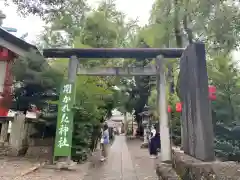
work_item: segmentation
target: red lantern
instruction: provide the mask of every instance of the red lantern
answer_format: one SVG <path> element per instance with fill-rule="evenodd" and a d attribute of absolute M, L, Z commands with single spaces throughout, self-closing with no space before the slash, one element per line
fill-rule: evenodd
<path fill-rule="evenodd" d="M 183 103 L 179 102 L 177 103 L 176 104 L 176 111 L 178 112 L 182 112 L 182 104 Z"/>
<path fill-rule="evenodd" d="M 210 86 L 208 87 L 209 95 L 209 99 L 213 101 L 216 100 L 216 87 L 214 86 Z"/>
<path fill-rule="evenodd" d="M 168 105 L 168 113 L 171 113 L 171 107 L 172 106 Z"/>

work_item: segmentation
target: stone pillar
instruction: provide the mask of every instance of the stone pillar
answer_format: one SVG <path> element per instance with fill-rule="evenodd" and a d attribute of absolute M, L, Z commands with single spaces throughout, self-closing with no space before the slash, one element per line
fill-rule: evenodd
<path fill-rule="evenodd" d="M 144 143 L 143 141 L 144 144 L 148 144 L 148 130 L 146 125 L 144 128 Z"/>
<path fill-rule="evenodd" d="M 180 89 L 181 97 L 183 104 L 183 120 L 184 144 L 184 152 L 200 160 L 205 161 L 215 161 L 214 144 L 214 137 L 212 121 L 212 117 L 209 105 L 208 92 L 208 79 L 205 48 L 204 44 L 200 43 L 193 43 L 187 47 L 182 55 L 180 62 Z"/>
<path fill-rule="evenodd" d="M 142 144 L 141 143 L 141 148 L 148 148 L 149 141 L 148 140 L 148 129 L 147 125 L 144 125 L 144 140 Z"/>
<path fill-rule="evenodd" d="M 156 61 L 157 69 L 159 73 L 159 77 L 157 80 L 160 82 L 156 83 L 160 86 L 157 88 L 158 92 L 156 93 L 160 94 L 157 96 L 159 97 L 158 102 L 159 114 L 159 118 L 160 122 L 159 123 L 161 146 L 161 161 L 164 162 L 171 162 L 171 153 L 172 155 L 171 148 L 171 144 L 169 127 L 169 123 L 167 109 L 166 81 L 165 77 L 164 62 L 164 57 L 160 55 L 161 56 L 157 56 Z"/>
<path fill-rule="evenodd" d="M 11 150 L 10 154 L 14 156 L 16 156 L 20 155 L 22 150 L 23 150 L 23 142 L 26 136 L 26 129 L 28 128 L 25 128 L 25 115 L 23 114 L 17 114 L 14 118 L 12 125 L 10 137 L 10 146 Z"/>
<path fill-rule="evenodd" d="M 32 143 L 34 142 L 32 142 L 30 137 L 34 132 L 34 124 L 30 122 L 26 122 L 28 123 L 25 123 L 26 137 L 25 137 L 27 141 L 27 145 L 29 145 L 29 146 L 34 144 Z"/>
<path fill-rule="evenodd" d="M 1 143 L 5 144 L 3 143 L 7 142 L 8 137 L 7 139 L 8 131 L 8 125 L 9 125 L 8 121 L 4 121 L 2 124 L 1 131 L 0 139 L 0 143 Z"/>

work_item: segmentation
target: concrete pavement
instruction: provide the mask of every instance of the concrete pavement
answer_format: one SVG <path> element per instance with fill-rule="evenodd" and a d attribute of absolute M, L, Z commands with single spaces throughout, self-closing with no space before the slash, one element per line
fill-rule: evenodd
<path fill-rule="evenodd" d="M 84 180 L 157 180 L 156 174 L 154 168 L 154 160 L 149 158 L 149 155 L 147 150 L 140 149 L 141 142 L 137 140 L 138 141 L 129 142 L 129 146 L 126 142 L 125 136 L 116 136 L 115 140 L 109 151 L 109 155 L 108 160 L 99 167 L 94 168 L 90 169 L 86 176 L 85 176 Z M 138 155 L 142 161 L 137 160 Z"/>
<path fill-rule="evenodd" d="M 89 170 L 88 174 L 85 176 L 84 180 L 137 180 L 136 174 L 134 169 L 129 151 L 127 145 L 125 141 L 125 136 L 116 136 L 115 140 L 109 151 L 109 156 L 107 160 L 108 161 L 103 162 L 100 167 L 93 168 Z"/>
<path fill-rule="evenodd" d="M 125 136 L 116 136 L 115 140 L 109 150 L 109 156 L 107 161 L 102 163 L 99 160 L 99 165 L 91 168 L 89 168 L 89 163 L 82 164 L 77 166 L 78 167 L 76 171 L 58 171 L 51 169 L 41 168 L 36 171 L 25 176 L 21 176 L 22 172 L 24 172 L 28 169 L 34 167 L 35 161 L 32 162 L 27 159 L 16 159 L 10 158 L 8 161 L 7 158 L 0 159 L 1 164 L 0 171 L 0 179 L 7 180 L 44 180 L 42 179 L 51 180 L 69 180 L 67 179 L 76 180 L 157 180 L 154 164 L 155 160 L 149 158 L 149 154 L 147 149 L 140 149 L 141 141 L 139 140 L 132 140 L 126 141 Z"/>

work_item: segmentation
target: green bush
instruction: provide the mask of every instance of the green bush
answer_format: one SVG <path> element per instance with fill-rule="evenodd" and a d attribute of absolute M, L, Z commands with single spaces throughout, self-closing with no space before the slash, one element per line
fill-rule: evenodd
<path fill-rule="evenodd" d="M 89 113 L 83 108 L 77 108 L 75 113 L 74 122 L 73 138 L 72 151 L 72 157 L 74 161 L 81 162 L 86 161 L 90 153 L 94 151 L 97 147 L 97 143 L 99 139 L 101 131 L 101 126 L 100 121 L 101 119 L 93 116 L 93 113 Z"/>

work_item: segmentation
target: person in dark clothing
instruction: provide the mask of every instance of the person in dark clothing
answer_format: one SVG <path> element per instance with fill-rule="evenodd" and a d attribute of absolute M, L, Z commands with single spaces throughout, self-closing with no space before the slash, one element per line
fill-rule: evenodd
<path fill-rule="evenodd" d="M 156 126 L 154 126 L 151 131 L 150 141 L 149 146 L 149 150 L 151 158 L 157 158 L 159 150 L 160 150 L 160 134 L 157 130 Z"/>

